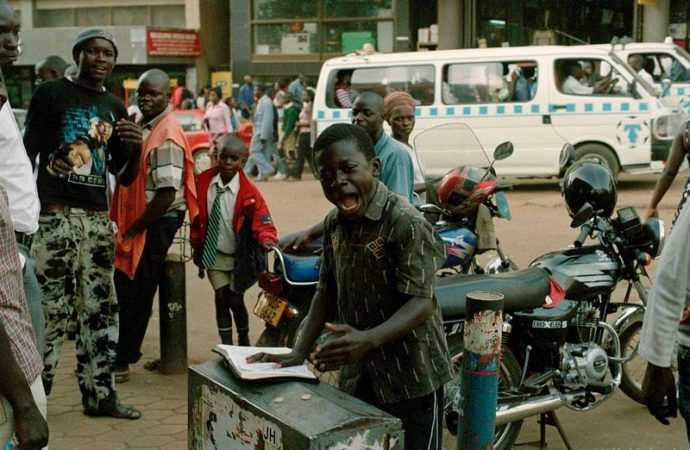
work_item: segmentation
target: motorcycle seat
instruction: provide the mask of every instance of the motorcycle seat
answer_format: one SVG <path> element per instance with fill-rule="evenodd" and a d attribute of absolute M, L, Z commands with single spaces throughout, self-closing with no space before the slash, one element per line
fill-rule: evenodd
<path fill-rule="evenodd" d="M 546 296 L 550 293 L 549 273 L 542 268 L 534 267 L 526 269 L 498 274 L 472 275 L 457 275 L 439 278 L 436 283 L 435 290 L 435 295 L 441 309 L 444 322 L 464 319 L 466 311 L 465 304 L 467 294 L 473 291 L 487 291 L 499 293 L 504 296 L 504 312 L 508 313 L 516 311 L 533 309 L 544 305 Z"/>
<path fill-rule="evenodd" d="M 285 265 L 285 269 L 288 279 L 294 282 L 317 282 L 319 278 L 320 259 L 320 255 L 300 256 L 283 253 L 283 257 Z"/>

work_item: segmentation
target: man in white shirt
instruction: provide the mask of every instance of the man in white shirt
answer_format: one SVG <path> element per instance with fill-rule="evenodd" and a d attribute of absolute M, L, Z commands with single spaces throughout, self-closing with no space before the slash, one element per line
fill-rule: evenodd
<path fill-rule="evenodd" d="M 561 86 L 561 90 L 564 94 L 585 95 L 589 95 L 603 93 L 610 87 L 613 81 L 612 76 L 612 72 L 599 80 L 592 86 L 587 86 L 581 83 L 580 80 L 584 76 L 584 72 L 580 63 L 575 60 L 567 60 L 563 68 L 563 72 L 566 76 L 566 77 Z"/>
<path fill-rule="evenodd" d="M 0 72 L 0 162 L 0 181 L 8 193 L 10 211 L 23 269 L 23 281 L 27 303 L 36 337 L 37 348 L 41 357 L 43 353 L 44 333 L 44 321 L 41 291 L 34 271 L 34 267 L 29 255 L 33 234 L 37 231 L 40 208 L 36 185 L 34 181 L 32 165 L 26 152 L 16 120 L 12 112 L 3 79 Z M 8 67 L 18 59 L 18 35 L 19 25 L 12 9 L 5 1 L 0 1 L 0 65 Z"/>
<path fill-rule="evenodd" d="M 636 72 L 645 82 L 651 86 L 654 86 L 654 81 L 652 75 L 644 69 L 645 63 L 645 59 L 643 55 L 637 54 L 633 54 L 628 57 L 628 64 L 634 72 Z"/>

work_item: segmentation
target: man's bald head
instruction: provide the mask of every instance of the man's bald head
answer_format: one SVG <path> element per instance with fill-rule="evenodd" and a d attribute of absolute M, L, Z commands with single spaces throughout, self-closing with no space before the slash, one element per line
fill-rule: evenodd
<path fill-rule="evenodd" d="M 35 73 L 37 77 L 36 84 L 61 78 L 63 77 L 66 69 L 69 65 L 64 59 L 56 55 L 52 55 L 45 58 L 35 65 Z"/>
<path fill-rule="evenodd" d="M 159 69 L 150 69 L 142 74 L 138 80 L 138 84 L 143 83 L 141 82 L 146 81 L 151 84 L 154 85 L 165 94 L 171 94 L 170 79 L 168 75 L 163 71 Z"/>
<path fill-rule="evenodd" d="M 168 75 L 160 69 L 151 69 L 140 76 L 137 85 L 137 103 L 146 121 L 150 120 L 163 113 L 169 104 L 172 93 L 170 87 L 170 80 Z"/>

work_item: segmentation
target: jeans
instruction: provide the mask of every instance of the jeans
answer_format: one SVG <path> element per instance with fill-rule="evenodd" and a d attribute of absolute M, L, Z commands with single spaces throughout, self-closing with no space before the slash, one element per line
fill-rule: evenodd
<path fill-rule="evenodd" d="M 26 261 L 23 273 L 23 283 L 27 304 L 31 319 L 35 335 L 38 352 L 43 357 L 45 338 L 45 322 L 43 310 L 43 297 L 36 277 L 34 264 L 30 254 L 30 249 L 22 245 L 18 245 L 19 252 L 23 255 Z"/>
<path fill-rule="evenodd" d="M 245 173 L 251 173 L 254 164 L 258 169 L 258 176 L 268 176 L 275 172 L 271 163 L 271 155 L 276 144 L 274 141 L 266 140 L 264 144 L 257 136 L 253 136 L 250 147 L 250 153 L 249 160 L 245 169 Z"/>
<path fill-rule="evenodd" d="M 678 386 L 679 408 L 681 416 L 685 419 L 687 437 L 690 443 L 690 347 L 679 345 L 677 357 L 679 381 L 678 382 Z"/>
<path fill-rule="evenodd" d="M 116 366 L 124 366 L 138 362 L 141 356 L 141 348 L 151 314 L 154 297 L 164 273 L 165 259 L 174 237 L 181 225 L 184 217 L 182 211 L 178 217 L 162 217 L 147 229 L 145 246 L 133 280 L 119 270 L 115 270 L 114 279 L 118 302 L 120 309 L 120 325 L 117 349 Z"/>

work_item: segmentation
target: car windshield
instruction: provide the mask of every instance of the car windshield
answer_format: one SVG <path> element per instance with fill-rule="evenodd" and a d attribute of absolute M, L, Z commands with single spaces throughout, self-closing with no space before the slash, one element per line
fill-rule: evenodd
<path fill-rule="evenodd" d="M 643 90 L 653 97 L 659 96 L 661 92 L 658 92 L 657 88 L 647 83 L 645 80 L 632 70 L 629 67 L 617 54 L 612 51 L 608 53 L 614 61 L 618 64 L 617 70 L 621 72 L 625 72 L 635 79 L 637 87 L 638 94 Z"/>
<path fill-rule="evenodd" d="M 184 131 L 202 131 L 203 128 L 201 119 L 197 116 L 193 114 L 187 113 L 176 113 L 175 115 L 182 127 Z"/>

